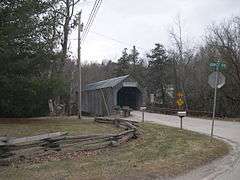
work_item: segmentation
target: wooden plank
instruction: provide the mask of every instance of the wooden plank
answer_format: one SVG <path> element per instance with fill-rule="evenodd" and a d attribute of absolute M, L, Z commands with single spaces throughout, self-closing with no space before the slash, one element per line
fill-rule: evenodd
<path fill-rule="evenodd" d="M 122 122 L 124 123 L 120 123 L 120 124 L 125 126 L 131 129 L 137 130 L 137 127 L 132 124 L 128 122 Z"/>
<path fill-rule="evenodd" d="M 10 139 L 6 142 L 1 141 L 0 144 L 0 146 L 9 145 L 15 145 L 20 143 L 24 143 L 36 141 L 39 141 L 51 138 L 55 138 L 66 135 L 68 133 L 64 132 L 57 132 L 55 133 L 50 133 L 41 135 L 26 137 L 20 138 Z"/>
<path fill-rule="evenodd" d="M 129 141 L 132 137 L 133 139 L 134 133 L 132 133 L 134 132 L 130 133 L 127 134 L 117 141 L 119 144 L 124 144 L 122 143 Z"/>
<path fill-rule="evenodd" d="M 0 141 L 7 141 L 9 139 L 6 137 L 0 137 Z"/>
<path fill-rule="evenodd" d="M 118 137 L 124 136 L 128 134 L 134 133 L 136 131 L 134 130 L 128 130 L 123 132 L 122 132 L 116 135 Z"/>
<path fill-rule="evenodd" d="M 4 146 L 8 143 L 5 142 L 0 141 L 0 146 Z"/>
<path fill-rule="evenodd" d="M 4 137 L 0 137 L 0 146 L 5 146 L 5 145 L 9 139 L 10 138 Z"/>

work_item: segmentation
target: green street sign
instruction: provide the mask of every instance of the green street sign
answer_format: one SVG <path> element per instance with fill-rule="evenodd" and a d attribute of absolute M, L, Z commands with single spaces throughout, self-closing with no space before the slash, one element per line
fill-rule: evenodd
<path fill-rule="evenodd" d="M 216 67 L 217 65 L 217 63 L 210 63 L 210 67 Z"/>
<path fill-rule="evenodd" d="M 210 63 L 210 67 L 215 69 L 219 68 L 217 69 L 225 69 L 226 68 L 226 64 L 221 62 L 215 62 L 217 63 L 213 62 L 215 63 Z"/>
<path fill-rule="evenodd" d="M 226 64 L 222 63 L 221 65 L 220 63 L 220 68 L 224 69 L 225 67 L 226 69 Z"/>

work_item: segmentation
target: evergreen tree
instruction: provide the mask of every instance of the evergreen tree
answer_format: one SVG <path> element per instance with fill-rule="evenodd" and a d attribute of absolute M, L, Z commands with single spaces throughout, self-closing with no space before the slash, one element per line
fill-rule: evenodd
<path fill-rule="evenodd" d="M 134 45 L 132 50 L 131 48 L 130 55 L 127 51 L 127 48 L 124 49 L 122 53 L 122 56 L 118 59 L 117 66 L 115 70 L 115 76 L 120 76 L 128 74 L 135 80 L 143 87 L 145 86 L 145 72 L 146 68 L 145 68 L 143 59 L 138 58 L 140 54 L 137 50 L 135 46 Z"/>
<path fill-rule="evenodd" d="M 138 64 L 139 64 L 139 53 L 136 48 L 137 47 L 133 46 L 133 50 L 132 48 L 130 55 L 129 53 L 129 57 L 130 63 L 134 65 L 134 66 Z"/>
<path fill-rule="evenodd" d="M 147 82 L 148 91 L 149 93 L 153 93 L 157 95 L 159 101 L 162 101 L 163 104 L 166 104 L 166 92 L 167 86 L 169 83 L 168 77 L 169 71 L 168 71 L 170 63 L 170 62 L 165 49 L 163 45 L 159 44 L 155 44 L 155 48 L 151 50 L 151 54 L 147 54 L 147 56 L 149 59 L 147 78 L 148 79 Z"/>
<path fill-rule="evenodd" d="M 116 71 L 115 69 L 115 73 L 118 77 L 119 76 L 125 75 L 129 73 L 130 65 L 130 60 L 128 52 L 127 53 L 127 48 L 123 48 L 125 49 L 122 52 L 122 56 L 118 59 L 117 66 Z"/>
<path fill-rule="evenodd" d="M 2 0 L 0 3 L 0 50 L 0 64 L 1 62 L 0 71 L 0 116 L 13 116 L 17 117 L 24 116 L 38 116 L 48 114 L 48 99 L 55 93 L 57 93 L 57 87 L 63 87 L 61 80 L 57 75 L 49 77 L 49 74 L 54 65 L 57 60 L 58 55 L 55 49 L 58 39 L 58 38 L 54 33 L 53 18 L 48 12 L 51 5 L 49 1 L 33 0 Z"/>
<path fill-rule="evenodd" d="M 140 54 L 134 45 L 133 47 L 130 54 L 129 55 L 129 59 L 131 64 L 130 66 L 129 73 L 131 76 L 132 77 L 139 83 L 141 87 L 145 87 L 145 78 L 146 72 L 145 74 L 146 68 L 144 65 L 144 60 L 139 57 Z"/>

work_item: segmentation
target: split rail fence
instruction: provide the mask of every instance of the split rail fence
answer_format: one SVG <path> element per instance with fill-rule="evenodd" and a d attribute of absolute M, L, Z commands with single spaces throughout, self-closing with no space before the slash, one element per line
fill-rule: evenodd
<path fill-rule="evenodd" d="M 123 129 L 123 131 L 119 133 L 113 134 L 103 134 L 81 135 L 71 136 L 66 132 L 59 132 L 46 134 L 35 136 L 19 138 L 0 137 L 0 165 L 7 165 L 16 161 L 27 158 L 32 158 L 40 156 L 49 154 L 50 152 L 63 151 L 69 152 L 70 151 L 80 151 L 95 150 L 105 148 L 111 146 L 115 147 L 132 139 L 137 138 L 140 134 L 138 130 L 137 122 L 129 121 L 121 119 L 105 118 L 95 118 L 95 121 L 99 123 L 106 123 L 114 125 L 119 128 Z"/>

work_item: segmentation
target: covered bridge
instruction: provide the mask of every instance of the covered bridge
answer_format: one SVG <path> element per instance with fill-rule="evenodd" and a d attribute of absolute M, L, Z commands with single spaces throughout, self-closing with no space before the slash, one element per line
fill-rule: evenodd
<path fill-rule="evenodd" d="M 120 106 L 120 107 L 127 106 L 128 106 L 133 109 L 139 109 L 142 104 L 143 98 L 142 92 L 141 89 L 136 81 L 132 80 L 128 75 L 125 76 L 123 76 L 105 80 L 93 83 L 86 85 L 82 92 L 82 111 L 88 113 L 96 115 L 104 116 L 105 115 L 112 114 L 115 107 Z"/>

